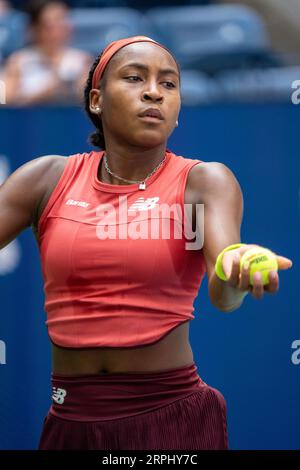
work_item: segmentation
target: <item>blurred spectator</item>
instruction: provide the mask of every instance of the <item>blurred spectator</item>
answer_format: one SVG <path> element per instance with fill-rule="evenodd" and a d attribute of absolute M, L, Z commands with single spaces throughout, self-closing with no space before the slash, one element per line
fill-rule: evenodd
<path fill-rule="evenodd" d="M 69 102 L 82 96 L 83 90 L 83 85 L 86 79 L 92 61 L 91 57 L 81 50 L 70 48 L 68 44 L 72 30 L 68 17 L 68 5 L 62 0 L 31 0 L 27 5 L 26 10 L 29 16 L 29 25 L 31 37 L 31 45 L 12 54 L 7 61 L 4 71 L 4 78 L 6 85 L 6 91 L 7 105 L 11 104 L 21 106 L 39 103 L 53 102 L 58 103 Z"/>
<path fill-rule="evenodd" d="M 11 9 L 11 5 L 9 1 L 5 0 L 0 0 L 0 17 L 6 15 Z"/>

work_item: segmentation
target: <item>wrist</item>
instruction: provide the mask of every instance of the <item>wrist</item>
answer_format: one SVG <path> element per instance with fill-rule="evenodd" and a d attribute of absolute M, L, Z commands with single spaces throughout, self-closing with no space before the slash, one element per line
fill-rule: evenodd
<path fill-rule="evenodd" d="M 218 309 L 224 312 L 230 312 L 239 308 L 242 304 L 249 291 L 241 290 L 237 287 L 232 286 L 227 282 L 222 280 L 214 273 L 209 282 L 209 293 L 210 299 L 213 305 Z"/>

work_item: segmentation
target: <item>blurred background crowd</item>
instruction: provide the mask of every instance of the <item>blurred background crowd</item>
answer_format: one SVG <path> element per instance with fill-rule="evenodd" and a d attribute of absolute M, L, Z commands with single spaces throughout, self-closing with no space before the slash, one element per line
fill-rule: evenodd
<path fill-rule="evenodd" d="M 196 105 L 215 102 L 258 101 L 290 101 L 292 81 L 300 79 L 300 0 L 169 0 L 75 0 L 71 1 L 57 0 L 0 0 L 0 78 L 6 85 L 6 104 L 13 106 L 56 103 L 67 104 L 80 102 L 84 83 L 93 60 L 109 42 L 124 37 L 140 34 L 150 36 L 166 45 L 176 55 L 182 70 L 182 97 L 184 105 Z"/>
<path fill-rule="evenodd" d="M 231 449 L 300 449 L 299 363 L 297 354 L 300 332 L 298 287 L 300 258 L 299 242 L 300 226 L 300 166 L 299 153 L 300 105 L 292 100 L 292 83 L 300 80 L 300 0 L 91 0 L 0 0 L 0 184 L 14 171 L 26 162 L 45 155 L 71 155 L 95 150 L 87 141 L 88 134 L 94 129 L 82 106 L 83 87 L 91 64 L 110 41 L 138 34 L 147 35 L 163 43 L 173 52 L 181 66 L 181 86 L 183 106 L 180 112 L 179 125 L 169 138 L 168 145 L 177 155 L 225 164 L 234 172 L 243 189 L 245 210 L 240 239 L 261 244 L 292 259 L 296 270 L 281 277 L 278 295 L 264 298 L 262 302 L 249 298 L 235 314 L 222 315 L 213 307 L 207 294 L 208 281 L 205 277 L 195 304 L 196 321 L 191 330 L 190 338 L 200 375 L 205 381 L 223 392 L 228 405 L 229 445 Z M 51 403 L 51 363 L 49 338 L 45 327 L 44 296 L 39 254 L 35 238 L 29 229 L 0 251 L 0 292 L 1 296 L 0 347 L 6 346 L 6 357 L 0 357 L 1 386 L 0 393 L 0 450 L 36 449 L 45 415 Z M 6 106 L 1 97 L 3 84 L 6 90 Z"/>

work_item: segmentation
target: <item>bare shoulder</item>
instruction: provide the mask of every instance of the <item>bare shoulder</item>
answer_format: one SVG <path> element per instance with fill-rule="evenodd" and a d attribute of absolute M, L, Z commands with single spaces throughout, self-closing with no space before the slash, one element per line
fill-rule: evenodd
<path fill-rule="evenodd" d="M 19 167 L 11 174 L 7 178 L 0 186 L 0 248 L 4 247 L 12 240 L 23 230 L 34 224 L 37 212 L 47 194 L 53 189 L 59 178 L 66 164 L 67 158 L 55 155 L 40 157 L 25 163 Z"/>
<path fill-rule="evenodd" d="M 236 179 L 234 174 L 230 168 L 224 164 L 220 162 L 203 162 L 197 165 L 196 165 L 190 170 L 188 178 L 188 183 L 193 187 L 199 186 L 199 183 L 204 184 L 210 186 L 217 183 L 222 184 L 227 183 Z"/>
<path fill-rule="evenodd" d="M 23 201 L 27 208 L 31 210 L 33 221 L 34 224 L 39 212 L 45 200 L 52 191 L 57 183 L 63 171 L 68 159 L 65 157 L 57 155 L 49 155 L 36 158 L 25 163 L 16 169 L 7 179 L 0 188 L 0 192 L 4 195 L 10 196 L 10 200 Z"/>
<path fill-rule="evenodd" d="M 59 155 L 46 155 L 33 160 L 29 162 L 28 161 L 29 169 L 35 173 L 40 175 L 46 185 L 46 189 L 56 183 L 64 169 L 67 163 L 68 159 L 67 157 Z"/>
<path fill-rule="evenodd" d="M 67 157 L 56 155 L 50 155 L 36 159 L 35 170 L 40 173 L 41 179 L 42 180 L 41 197 L 37 206 L 34 219 L 33 224 L 36 228 L 40 217 L 50 197 L 52 192 L 57 184 L 61 176 L 68 161 Z"/>
<path fill-rule="evenodd" d="M 20 72 L 22 64 L 27 57 L 28 57 L 28 53 L 26 49 L 21 49 L 14 52 L 7 58 L 4 69 L 4 73 L 9 73 L 7 74 L 13 73 Z"/>
<path fill-rule="evenodd" d="M 17 192 L 19 188 L 23 190 L 27 188 L 32 192 L 38 194 L 47 188 L 54 181 L 56 176 L 64 166 L 67 159 L 65 157 L 56 155 L 48 155 L 46 156 L 38 157 L 23 164 L 16 169 L 2 185 L 14 187 Z"/>
<path fill-rule="evenodd" d="M 49 155 L 47 156 L 43 156 L 29 161 L 19 166 L 4 182 L 0 187 L 1 191 L 4 187 L 6 191 L 10 189 L 16 192 L 20 191 L 24 192 L 27 188 L 32 193 L 38 194 L 45 184 L 46 187 L 49 178 L 53 180 L 53 175 L 62 167 L 66 158 L 61 156 L 53 155 Z"/>
<path fill-rule="evenodd" d="M 186 202 L 193 203 L 206 203 L 210 201 L 212 197 L 221 197 L 226 192 L 241 193 L 241 187 L 236 177 L 231 169 L 221 162 L 203 162 L 193 167 L 189 172 L 186 187 Z"/>
<path fill-rule="evenodd" d="M 68 161 L 68 157 L 56 155 L 52 155 L 50 156 L 41 157 L 45 159 L 45 164 L 46 170 L 46 180 L 45 184 L 46 184 L 45 190 L 46 196 L 49 192 L 51 193 L 58 182 L 61 176 Z"/>

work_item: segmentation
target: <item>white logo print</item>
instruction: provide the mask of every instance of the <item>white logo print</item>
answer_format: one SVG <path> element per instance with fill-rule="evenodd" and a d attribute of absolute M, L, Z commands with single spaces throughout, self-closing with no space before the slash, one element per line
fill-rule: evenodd
<path fill-rule="evenodd" d="M 159 197 L 156 197 L 144 199 L 143 197 L 140 197 L 129 207 L 128 212 L 133 211 L 143 211 L 147 210 L 152 209 L 157 206 L 157 202 L 159 201 Z"/>
<path fill-rule="evenodd" d="M 85 208 L 89 206 L 90 204 L 86 202 L 82 201 L 72 200 L 74 199 L 68 199 L 66 203 L 66 205 L 70 205 L 75 206 L 85 207 Z"/>
<path fill-rule="evenodd" d="M 53 387 L 53 393 L 52 397 L 53 401 L 54 401 L 58 404 L 63 404 L 64 402 L 65 396 L 66 398 L 67 393 L 65 389 Z"/>

